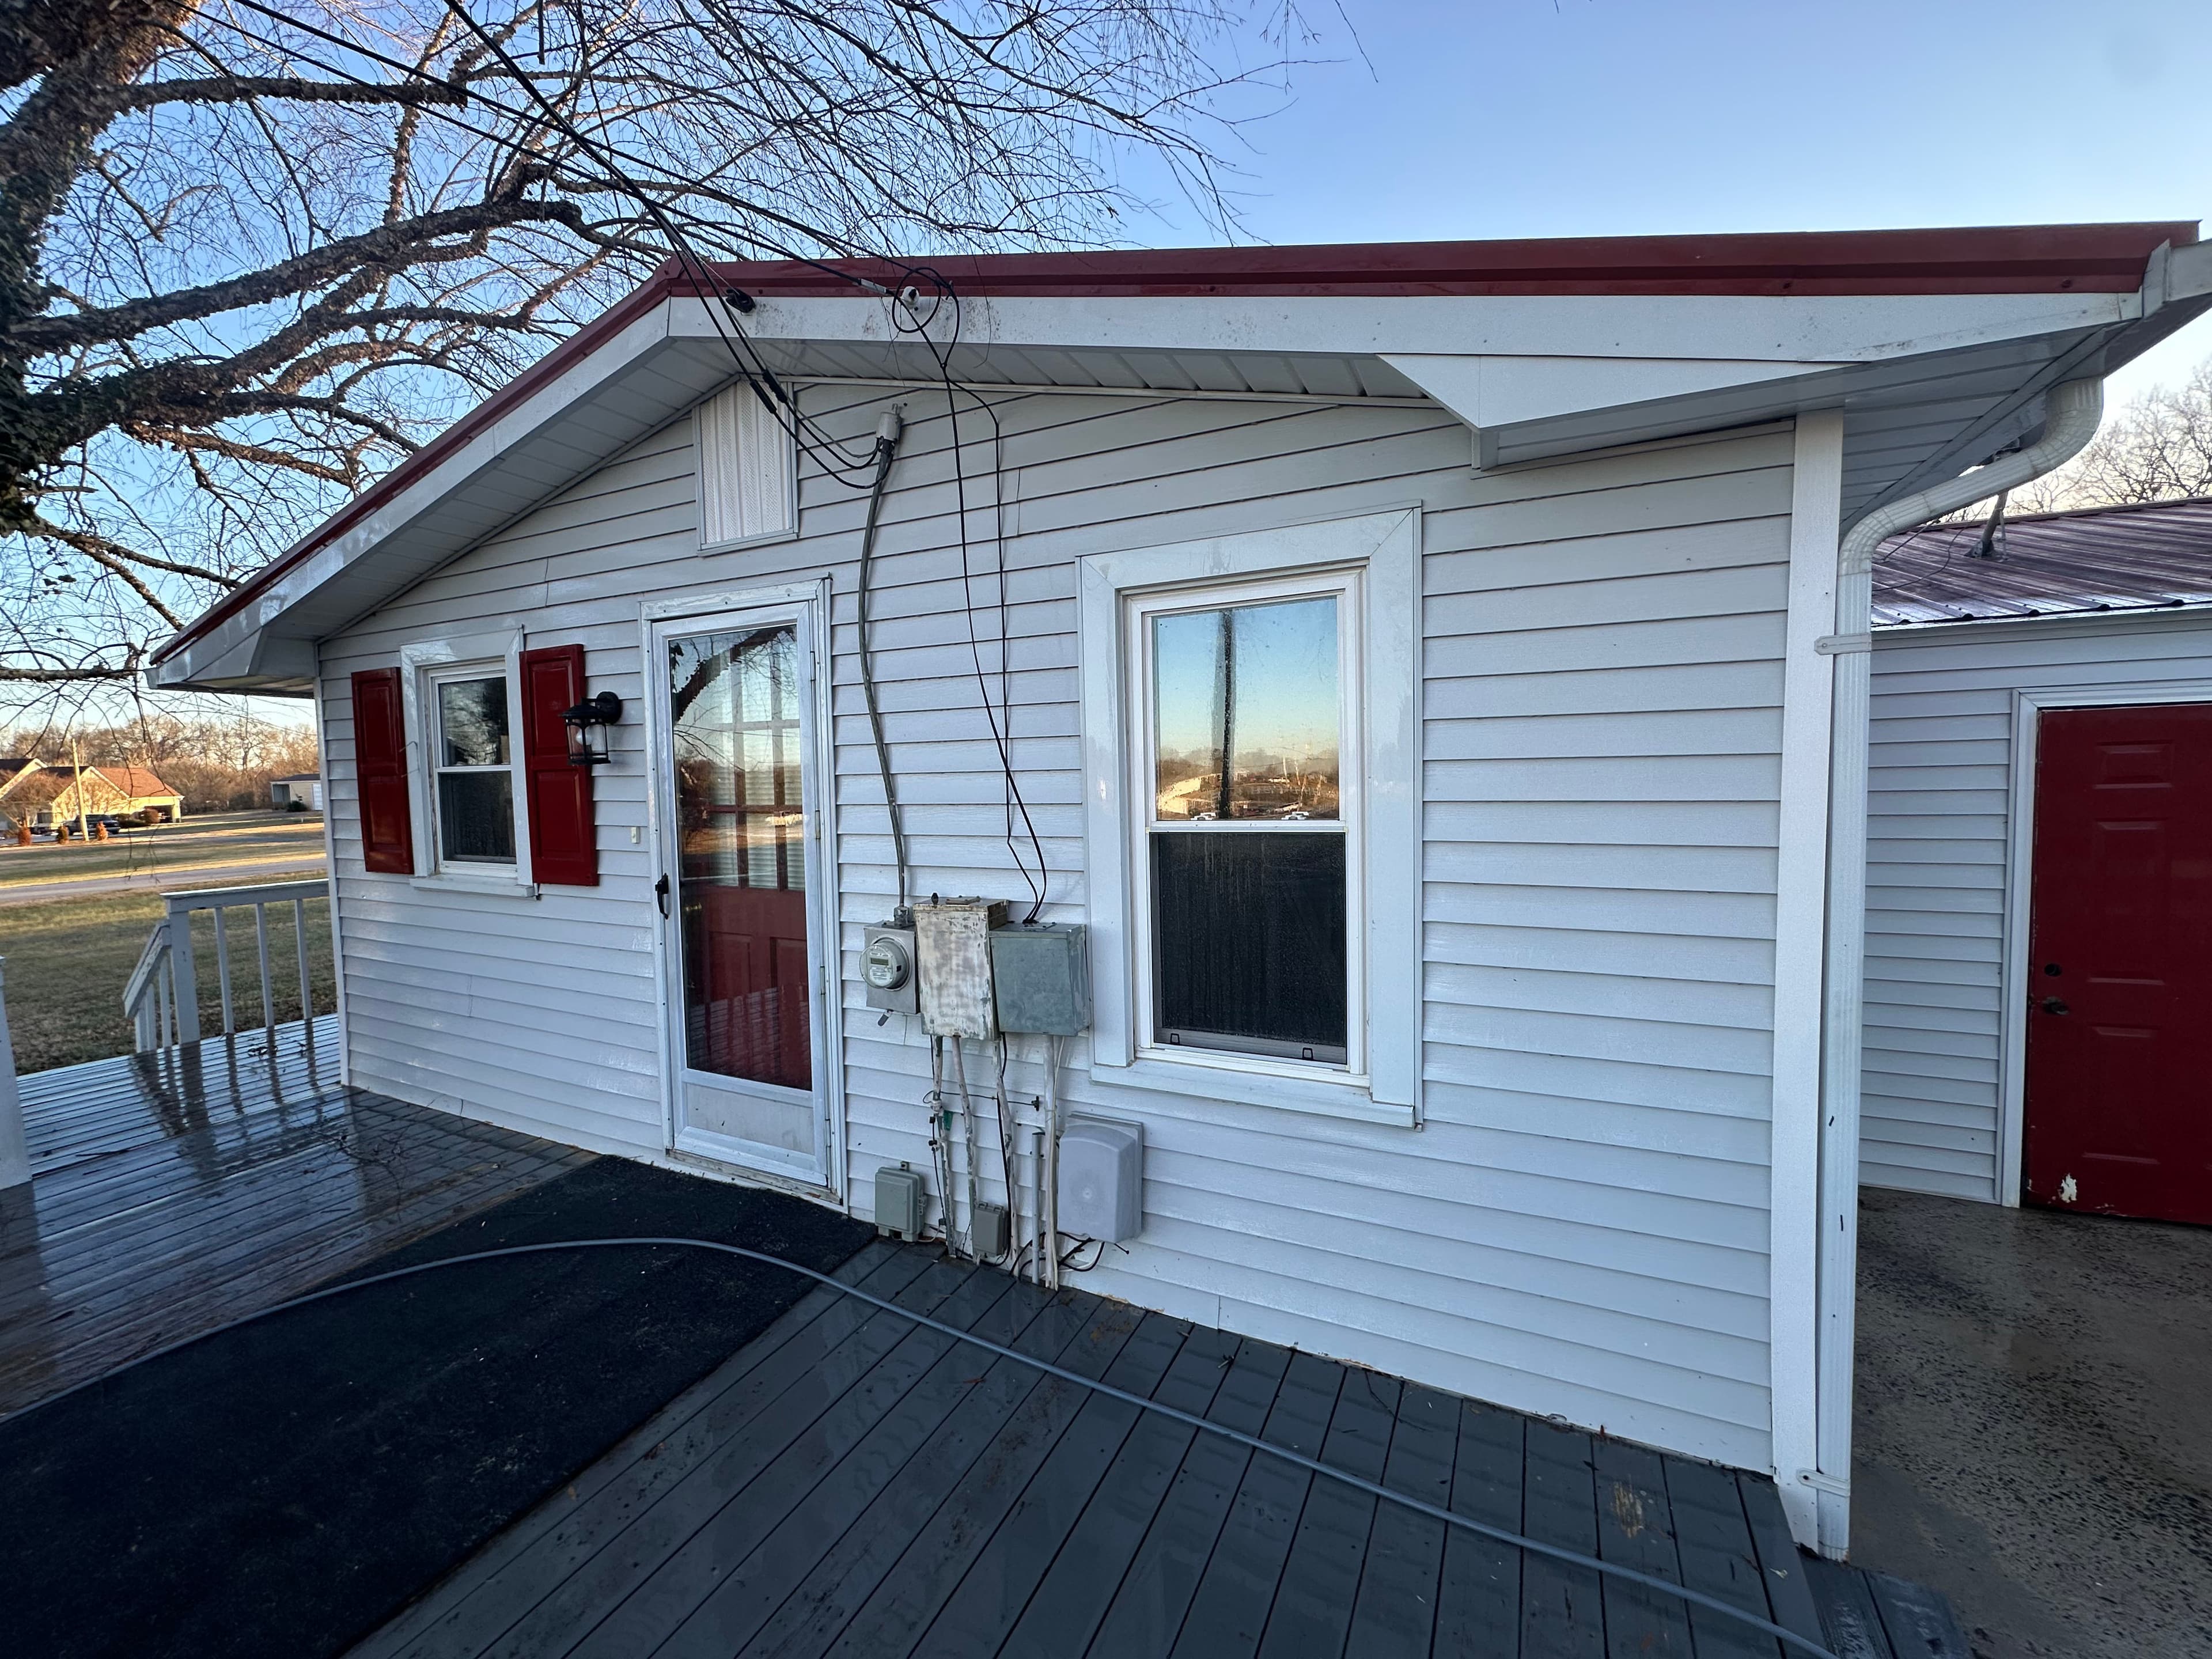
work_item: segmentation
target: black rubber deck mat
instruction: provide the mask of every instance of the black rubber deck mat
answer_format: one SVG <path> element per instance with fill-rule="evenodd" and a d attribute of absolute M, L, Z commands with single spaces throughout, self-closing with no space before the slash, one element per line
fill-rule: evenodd
<path fill-rule="evenodd" d="M 610 1249 L 527 1256 L 464 1266 L 368 1288 L 226 1333 L 0 1424 L 0 1562 L 7 1563 L 1 1645 L 11 1659 L 217 1655 L 290 1659 L 342 1652 L 760 1331 L 813 1286 L 800 1276 L 704 1251 Z M 641 1234 L 696 1236 L 771 1252 L 829 1272 L 873 1237 L 873 1229 L 799 1200 L 604 1158 L 347 1275 L 519 1243 Z"/>

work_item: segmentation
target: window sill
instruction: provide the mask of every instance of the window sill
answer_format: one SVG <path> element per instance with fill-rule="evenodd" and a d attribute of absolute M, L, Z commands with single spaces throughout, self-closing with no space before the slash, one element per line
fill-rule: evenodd
<path fill-rule="evenodd" d="M 1089 1073 L 1095 1082 L 1113 1086 L 1162 1091 L 1403 1128 L 1418 1127 L 1413 1106 L 1375 1101 L 1366 1078 L 1340 1073 L 1321 1075 L 1286 1066 L 1250 1066 L 1227 1058 L 1221 1061 L 1159 1055 L 1158 1051 L 1144 1050 L 1127 1066 L 1091 1065 Z"/>
<path fill-rule="evenodd" d="M 537 899 L 540 890 L 536 884 L 524 882 L 514 876 L 493 876 L 442 872 L 430 876 L 410 878 L 410 885 L 419 890 L 477 893 L 496 896 Z"/>

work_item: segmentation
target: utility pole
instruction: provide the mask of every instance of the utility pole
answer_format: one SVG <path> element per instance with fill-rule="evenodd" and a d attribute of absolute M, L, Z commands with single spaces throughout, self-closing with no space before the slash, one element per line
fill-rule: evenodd
<path fill-rule="evenodd" d="M 70 739 L 72 767 L 76 804 L 77 838 L 81 845 L 86 839 L 85 793 L 83 770 L 81 763 L 78 744 L 72 732 Z"/>

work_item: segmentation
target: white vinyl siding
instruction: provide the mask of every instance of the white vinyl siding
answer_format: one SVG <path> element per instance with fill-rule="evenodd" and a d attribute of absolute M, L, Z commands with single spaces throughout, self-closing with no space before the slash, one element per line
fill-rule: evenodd
<path fill-rule="evenodd" d="M 2000 1168 L 2003 1078 L 2002 1013 L 2015 690 L 2025 689 L 2124 686 L 2212 678 L 2212 625 L 2199 617 L 2167 614 L 2093 621 L 1989 624 L 1958 629 L 1877 631 L 1871 679 L 1869 872 L 1861 1178 L 1865 1184 L 2002 1202 L 2008 1173 Z"/>
<path fill-rule="evenodd" d="M 1068 1103 L 1146 1122 L 1146 1231 L 1079 1283 L 1102 1292 L 1699 1455 L 1759 1468 L 1768 1463 L 1767 1212 L 1774 875 L 1791 436 L 1786 426 L 1660 443 L 1595 459 L 1474 477 L 1466 428 L 1439 410 L 1016 393 L 1001 398 L 1012 755 L 1051 878 L 1045 920 L 1085 917 L 1075 562 L 1080 556 L 1424 504 L 1423 1127 L 1409 1129 L 1093 1082 L 1079 1042 L 1061 1079 Z M 857 673 L 854 575 L 865 497 L 804 467 L 794 539 L 702 556 L 690 421 L 644 441 L 325 647 L 322 670 L 356 1082 L 588 1145 L 657 1157 L 663 1146 L 651 896 L 639 720 L 626 718 L 597 783 L 603 885 L 503 902 L 362 874 L 346 676 L 390 661 L 416 634 L 520 623 L 532 645 L 581 640 L 592 683 L 641 708 L 637 600 L 677 591 L 832 577 L 836 831 L 848 1112 L 846 1189 L 864 1214 L 879 1164 L 927 1166 L 927 1040 L 902 1017 L 879 1026 L 859 983 L 862 927 L 889 914 L 896 879 Z M 805 392 L 820 420 L 859 442 L 894 402 L 908 422 L 884 509 L 871 616 L 884 718 L 911 842 L 915 890 L 1027 899 L 1006 845 L 1005 791 L 974 675 L 942 397 L 822 385 Z M 985 422 L 969 415 L 969 558 L 984 663 L 994 670 L 999 634 Z M 1035 1039 L 1018 1046 L 1008 1086 L 1025 1102 L 1043 1083 Z"/>

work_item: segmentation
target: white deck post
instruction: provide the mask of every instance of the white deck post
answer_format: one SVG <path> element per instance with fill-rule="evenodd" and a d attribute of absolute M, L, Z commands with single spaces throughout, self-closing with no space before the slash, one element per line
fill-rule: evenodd
<path fill-rule="evenodd" d="M 181 903 L 176 896 L 165 900 L 170 962 L 173 990 L 173 1008 L 175 1042 L 198 1042 L 203 1036 L 197 996 L 196 969 L 191 930 L 191 913 L 188 903 Z"/>
<path fill-rule="evenodd" d="M 30 1177 L 27 1140 L 5 1007 L 4 958 L 0 957 L 0 1191 L 29 1182 Z"/>

